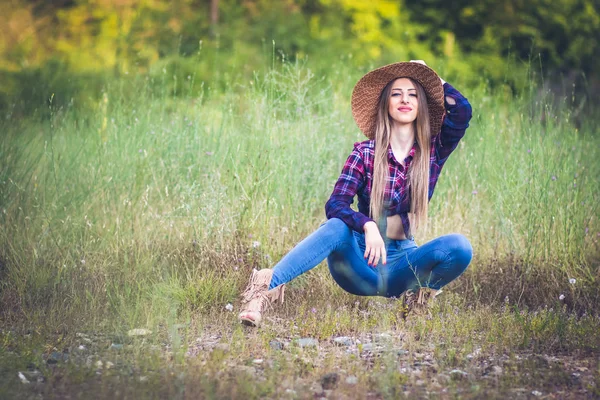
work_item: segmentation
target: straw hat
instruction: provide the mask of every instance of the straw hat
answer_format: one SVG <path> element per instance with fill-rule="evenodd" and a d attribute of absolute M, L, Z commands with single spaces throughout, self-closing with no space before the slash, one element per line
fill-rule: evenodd
<path fill-rule="evenodd" d="M 443 118 L 445 111 L 443 86 L 437 73 L 427 66 L 416 62 L 399 62 L 378 68 L 364 75 L 354 87 L 351 103 L 353 116 L 358 126 L 369 139 L 374 139 L 379 98 L 382 91 L 389 82 L 401 77 L 408 77 L 420 83 L 426 93 L 430 120 L 431 134 L 435 135 L 440 132 Z"/>

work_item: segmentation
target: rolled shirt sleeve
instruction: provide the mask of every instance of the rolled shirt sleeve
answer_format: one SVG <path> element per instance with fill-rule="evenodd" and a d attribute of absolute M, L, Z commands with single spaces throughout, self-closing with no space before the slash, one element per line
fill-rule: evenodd
<path fill-rule="evenodd" d="M 335 218 L 339 218 L 348 225 L 351 229 L 361 233 L 364 233 L 364 225 L 368 222 L 373 220 L 362 213 L 354 210 L 350 207 L 353 202 L 354 197 L 363 187 L 366 183 L 366 172 L 362 153 L 360 147 L 360 143 L 355 143 L 354 148 L 345 163 L 341 173 L 335 185 L 332 193 L 325 206 L 326 215 L 328 219 Z"/>
<path fill-rule="evenodd" d="M 449 84 L 445 82 L 444 87 L 444 97 L 446 112 L 440 133 L 435 141 L 435 148 L 438 160 L 443 163 L 457 146 L 464 135 L 466 130 L 469 126 L 469 122 L 472 116 L 472 108 L 468 100 L 457 90 Z M 455 101 L 455 104 L 448 104 L 446 97 L 449 97 Z"/>

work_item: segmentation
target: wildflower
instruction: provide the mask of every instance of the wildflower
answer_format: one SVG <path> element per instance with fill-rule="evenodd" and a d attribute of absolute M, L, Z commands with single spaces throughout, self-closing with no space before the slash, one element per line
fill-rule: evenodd
<path fill-rule="evenodd" d="M 472 193 L 472 195 L 477 195 L 478 193 L 478 191 L 477 190 L 473 190 Z"/>
<path fill-rule="evenodd" d="M 86 262 L 85 259 L 81 259 L 81 261 L 80 261 L 82 265 L 85 265 Z"/>
<path fill-rule="evenodd" d="M 254 248 L 258 248 L 260 246 L 260 242 L 258 241 L 253 241 L 252 243 L 252 247 Z"/>
<path fill-rule="evenodd" d="M 311 310 L 311 311 L 313 314 L 317 313 L 316 307 L 315 309 L 314 306 Z"/>
<path fill-rule="evenodd" d="M 561 301 L 565 299 L 565 295 L 564 294 L 560 294 L 559 299 L 560 301 L 561 299 Z"/>
<path fill-rule="evenodd" d="M 576 279 L 574 278 L 570 278 L 569 281 L 570 284 L 574 284 L 576 283 Z"/>
<path fill-rule="evenodd" d="M 225 306 L 225 309 L 228 311 L 233 311 L 233 305 L 229 303 Z"/>
<path fill-rule="evenodd" d="M 527 152 L 529 155 L 531 153 L 531 149 L 528 149 Z"/>
<path fill-rule="evenodd" d="M 552 181 L 555 181 L 557 179 L 556 176 L 553 175 L 551 178 Z"/>

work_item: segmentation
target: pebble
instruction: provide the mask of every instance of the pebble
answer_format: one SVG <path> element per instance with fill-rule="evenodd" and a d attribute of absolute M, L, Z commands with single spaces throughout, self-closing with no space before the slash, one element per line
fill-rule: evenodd
<path fill-rule="evenodd" d="M 502 374 L 503 372 L 503 368 L 497 365 L 493 365 L 490 372 L 491 375 L 498 376 Z"/>
<path fill-rule="evenodd" d="M 450 376 L 449 376 L 445 374 L 438 374 L 437 377 L 438 382 L 440 382 L 440 384 L 445 385 L 443 384 L 448 384 L 451 380 Z"/>
<path fill-rule="evenodd" d="M 128 331 L 128 336 L 132 337 L 137 336 L 144 336 L 148 335 L 152 333 L 150 330 L 141 328 L 135 328 L 137 329 L 132 329 Z"/>
<path fill-rule="evenodd" d="M 264 360 L 262 359 L 255 359 L 251 362 L 254 364 L 255 364 L 259 365 L 262 364 Z"/>
<path fill-rule="evenodd" d="M 299 346 L 303 348 L 310 347 L 318 347 L 319 343 L 317 339 L 311 338 L 300 338 L 295 341 L 298 345 Z"/>
<path fill-rule="evenodd" d="M 256 368 L 255 368 L 251 366 L 237 366 L 236 369 L 241 372 L 243 371 L 244 372 L 250 375 L 255 375 L 256 373 Z"/>
<path fill-rule="evenodd" d="M 467 377 L 469 375 L 465 372 L 457 369 L 455 369 L 449 372 L 452 378 L 457 379 L 463 379 Z"/>
<path fill-rule="evenodd" d="M 110 348 L 113 350 L 121 350 L 123 348 L 123 344 L 113 343 L 112 342 Z"/>
<path fill-rule="evenodd" d="M 29 384 L 30 382 L 25 376 L 22 372 L 18 372 L 18 376 L 22 383 L 25 384 Z"/>
<path fill-rule="evenodd" d="M 339 380 L 339 376 L 336 372 L 332 372 L 326 374 L 321 377 L 320 382 L 323 388 L 323 389 L 328 390 L 335 389 L 337 386 Z"/>
<path fill-rule="evenodd" d="M 337 337 L 333 339 L 333 342 L 338 345 L 343 346 L 351 346 L 355 343 L 354 342 L 352 339 L 352 338 L 345 336 L 340 336 L 342 337 Z"/>
<path fill-rule="evenodd" d="M 543 395 L 543 393 L 539 391 L 535 390 L 531 392 L 531 394 L 537 397 L 539 397 Z"/>
<path fill-rule="evenodd" d="M 282 342 L 275 340 L 271 340 L 269 343 L 270 347 L 274 350 L 283 350 L 284 348 L 284 346 Z"/>
<path fill-rule="evenodd" d="M 224 352 L 229 352 L 230 348 L 230 345 L 227 343 L 218 343 L 217 345 L 216 343 L 215 349 L 220 350 Z"/>
<path fill-rule="evenodd" d="M 56 364 L 60 361 L 67 361 L 69 358 L 68 354 L 64 353 L 57 352 L 53 352 L 48 356 L 47 363 L 48 364 Z"/>
<path fill-rule="evenodd" d="M 389 334 L 385 333 L 381 333 L 373 336 L 373 341 L 377 343 L 388 343 L 392 341 L 392 336 Z"/>
<path fill-rule="evenodd" d="M 350 385 L 354 385 L 358 383 L 358 378 L 356 376 L 352 375 L 351 375 L 347 377 L 346 378 L 346 383 Z"/>

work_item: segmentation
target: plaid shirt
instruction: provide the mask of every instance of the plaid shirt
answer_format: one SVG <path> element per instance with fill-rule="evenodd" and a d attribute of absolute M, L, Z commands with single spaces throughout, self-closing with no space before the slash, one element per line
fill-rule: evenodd
<path fill-rule="evenodd" d="M 348 158 L 336 183 L 332 194 L 325 207 L 327 219 L 338 218 L 345 222 L 350 228 L 363 234 L 365 222 L 374 221 L 368 217 L 374 160 L 375 143 L 373 139 L 355 143 L 353 151 Z M 471 118 L 471 106 L 466 98 L 449 84 L 445 82 L 444 87 L 445 96 L 455 99 L 456 104 L 452 105 L 445 102 L 446 113 L 440 133 L 432 138 L 430 161 L 429 200 L 433 196 L 434 189 L 444 164 L 463 136 Z M 410 209 L 410 192 L 408 186 L 407 172 L 416 151 L 415 145 L 404 160 L 405 167 L 396 160 L 390 146 L 388 150 L 389 173 L 385 192 L 387 215 L 400 215 L 406 236 L 410 237 L 410 224 L 408 216 Z M 358 197 L 358 213 L 350 208 L 355 195 Z"/>

